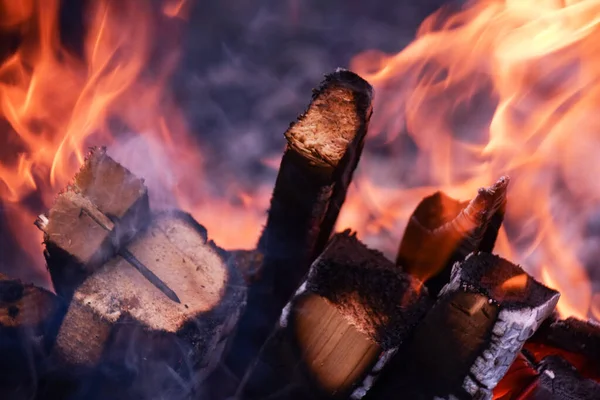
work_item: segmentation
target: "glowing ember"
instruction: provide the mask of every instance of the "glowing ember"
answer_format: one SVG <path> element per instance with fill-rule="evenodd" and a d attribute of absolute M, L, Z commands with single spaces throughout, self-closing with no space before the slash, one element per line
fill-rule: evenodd
<path fill-rule="evenodd" d="M 527 283 L 528 278 L 526 274 L 522 274 L 515 276 L 505 281 L 501 286 L 502 289 L 506 291 L 512 291 L 521 289 L 525 287 Z"/>

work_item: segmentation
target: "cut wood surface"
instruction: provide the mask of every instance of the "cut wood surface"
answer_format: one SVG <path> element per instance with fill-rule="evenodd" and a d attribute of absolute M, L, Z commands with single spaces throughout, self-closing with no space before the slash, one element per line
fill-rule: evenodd
<path fill-rule="evenodd" d="M 361 154 L 372 110 L 372 87 L 364 80 L 350 71 L 339 69 L 334 73 L 327 75 L 319 87 L 313 93 L 312 100 L 307 109 L 286 131 L 287 146 L 283 156 L 273 192 L 267 222 L 258 244 L 258 250 L 264 257 L 259 273 L 249 291 L 248 305 L 239 326 L 241 334 L 236 337 L 228 364 L 239 377 L 255 357 L 276 322 L 281 311 L 301 282 L 315 258 L 322 252 L 330 237 Z"/>
<path fill-rule="evenodd" d="M 186 379 L 199 382 L 218 362 L 226 340 L 234 327 L 245 301 L 245 286 L 240 273 L 225 263 L 222 256 L 223 252 L 207 241 L 205 229 L 201 227 L 187 214 L 176 212 L 155 215 L 148 229 L 136 237 L 127 247 L 132 254 L 177 294 L 182 303 L 172 301 L 123 258 L 117 256 L 98 269 L 81 284 L 74 293 L 68 311 L 60 328 L 53 352 L 54 360 L 60 367 L 87 370 L 100 368 L 105 364 L 125 366 L 141 375 L 130 383 L 134 394 L 127 392 L 130 397 L 140 390 L 147 393 L 165 380 L 174 379 L 170 373 L 149 383 L 152 366 L 163 368 L 169 367 Z"/>
<path fill-rule="evenodd" d="M 104 148 L 93 148 L 88 155 L 83 166 L 74 179 L 74 183 L 58 195 L 47 216 L 41 216 L 36 223 L 44 232 L 44 239 L 48 264 L 56 291 L 68 299 L 78 284 L 117 252 L 117 250 L 133 238 L 135 234 L 146 226 L 149 218 L 149 207 L 147 190 L 142 181 L 109 157 Z"/>
<path fill-rule="evenodd" d="M 404 273 L 380 253 L 369 249 L 357 240 L 356 236 L 347 231 L 335 236 L 325 250 L 312 265 L 307 281 L 300 287 L 294 298 L 285 308 L 278 326 L 261 351 L 259 359 L 245 378 L 240 392 L 241 398 L 254 399 L 270 398 L 277 399 L 347 398 L 371 371 L 382 352 L 400 344 L 430 306 L 430 301 L 426 291 L 417 280 Z"/>
<path fill-rule="evenodd" d="M 491 391 L 508 370 L 525 342 L 552 313 L 558 301 L 559 294 L 534 280 L 519 267 L 496 256 L 484 253 L 469 255 L 463 263 L 454 265 L 451 282 L 444 287 L 436 304 L 415 330 L 412 338 L 398 352 L 371 391 L 367 395 L 367 399 L 392 399 L 395 393 L 403 393 L 413 399 L 449 398 L 453 396 L 460 398 L 491 398 Z"/>
<path fill-rule="evenodd" d="M 452 266 L 455 262 L 464 260 L 467 255 L 474 251 L 491 252 L 503 219 L 506 202 L 506 195 L 509 182 L 508 177 L 501 177 L 492 187 L 480 189 L 476 197 L 469 202 L 460 202 L 451 198 L 440 192 L 426 198 L 420 203 L 408 222 L 399 250 L 396 262 L 407 272 L 426 282 L 433 296 L 449 281 Z"/>

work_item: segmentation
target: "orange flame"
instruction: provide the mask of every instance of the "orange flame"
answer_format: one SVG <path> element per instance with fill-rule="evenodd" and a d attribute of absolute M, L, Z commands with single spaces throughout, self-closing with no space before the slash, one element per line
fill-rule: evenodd
<path fill-rule="evenodd" d="M 600 38 L 600 2 L 592 0 L 478 0 L 451 14 L 447 8 L 436 12 L 424 21 L 414 41 L 398 54 L 387 55 L 377 51 L 368 51 L 355 57 L 350 67 L 374 84 L 378 94 L 370 134 L 385 135 L 390 146 L 406 134 L 418 148 L 418 154 L 411 166 L 420 182 L 410 184 L 417 187 L 423 183 L 440 188 L 461 199 L 471 198 L 479 187 L 487 185 L 503 174 L 511 175 L 507 221 L 512 232 L 502 232 L 497 250 L 507 257 L 529 268 L 530 273 L 562 292 L 559 310 L 563 316 L 574 315 L 584 318 L 588 315 L 592 290 L 587 272 L 577 254 L 585 239 L 587 219 L 600 207 L 600 189 L 593 177 L 600 174 L 600 163 L 596 155 L 600 142 L 600 119 L 596 111 L 600 102 L 600 56 L 596 44 Z M 372 199 L 372 209 L 383 206 L 382 220 L 389 222 L 387 204 L 397 202 L 418 202 L 410 192 L 400 191 L 394 195 Z M 392 219 L 405 218 L 405 214 L 394 210 Z M 406 157 L 409 153 L 400 151 L 397 157 Z M 383 189 L 371 186 L 370 193 Z"/>
<path fill-rule="evenodd" d="M 525 274 L 520 274 L 510 278 L 504 282 L 502 283 L 501 288 L 506 291 L 512 291 L 521 289 L 525 287 L 527 283 L 529 277 Z"/>

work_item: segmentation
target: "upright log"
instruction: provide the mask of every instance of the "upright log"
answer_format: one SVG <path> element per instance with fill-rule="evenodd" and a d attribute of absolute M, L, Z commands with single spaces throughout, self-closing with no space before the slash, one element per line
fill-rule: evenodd
<path fill-rule="evenodd" d="M 258 249 L 265 257 L 255 283 L 250 288 L 247 308 L 239 327 L 240 332 L 235 341 L 228 364 L 239 377 L 258 352 L 275 323 L 283 307 L 293 294 L 314 260 L 323 250 L 330 237 L 361 154 L 368 125 L 372 112 L 372 87 L 360 77 L 350 71 L 339 69 L 326 77 L 319 88 L 315 90 L 309 108 L 286 131 L 287 146 L 282 159 L 272 198 L 267 222 L 258 244 Z"/>
<path fill-rule="evenodd" d="M 547 317 L 551 315 L 558 301 L 559 293 L 547 288 L 530 277 L 519 267 L 496 256 L 484 253 L 469 255 L 463 263 L 454 265 L 451 282 L 444 287 L 436 304 L 414 331 L 412 339 L 402 346 L 373 388 L 367 395 L 367 399 L 389 399 L 401 394 L 412 399 L 457 398 L 491 399 L 491 391 L 506 372 L 516 358 L 524 343 Z"/>
<path fill-rule="evenodd" d="M 408 222 L 399 250 L 396 262 L 407 272 L 426 282 L 431 294 L 435 297 L 443 286 L 449 282 L 451 270 L 455 262 L 464 260 L 467 255 L 474 251 L 491 252 L 503 219 L 506 202 L 506 196 L 509 178 L 501 177 L 495 184 L 488 188 L 481 188 L 476 197 L 469 202 L 460 202 L 449 197 L 442 192 L 438 192 L 422 200 Z"/>
<path fill-rule="evenodd" d="M 64 304 L 59 298 L 47 290 L 9 278 L 4 275 L 0 275 L 0 398 L 32 398 L 37 389 L 37 378 L 40 373 L 42 364 L 48 355 L 56 334 L 56 331 L 64 312 Z"/>
<path fill-rule="evenodd" d="M 349 230 L 335 236 L 325 250 L 312 265 L 307 279 L 284 310 L 277 327 L 261 351 L 259 358 L 246 377 L 238 395 L 245 399 L 346 399 L 371 371 L 382 353 L 399 346 L 430 307 L 429 297 L 419 281 L 403 273 L 380 253 L 364 246 Z"/>

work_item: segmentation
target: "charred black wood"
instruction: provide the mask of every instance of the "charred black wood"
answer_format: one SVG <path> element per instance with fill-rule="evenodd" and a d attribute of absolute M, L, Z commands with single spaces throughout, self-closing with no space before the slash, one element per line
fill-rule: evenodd
<path fill-rule="evenodd" d="M 65 310 L 64 304 L 60 298 L 48 291 L 30 284 L 25 284 L 18 280 L 12 280 L 0 273 L 0 398 L 12 399 L 30 398 L 35 394 L 38 384 L 38 377 L 55 339 L 57 329 Z"/>
<path fill-rule="evenodd" d="M 539 375 L 535 382 L 530 387 L 529 393 L 523 394 L 519 399 L 528 400 L 594 400 L 600 398 L 600 383 L 593 380 L 582 377 L 573 366 L 559 356 L 548 356 L 542 360 L 539 366 Z"/>
<path fill-rule="evenodd" d="M 460 202 L 449 197 L 442 192 L 438 192 L 422 200 L 411 217 L 405 231 L 399 250 L 396 262 L 406 271 L 426 282 L 432 296 L 436 296 L 440 289 L 449 281 L 452 266 L 455 262 L 464 260 L 467 255 L 474 251 L 492 252 L 505 213 L 507 188 L 509 181 L 508 177 L 501 177 L 492 187 L 480 189 L 476 197 L 469 202 Z"/>
<path fill-rule="evenodd" d="M 591 359 L 598 360 L 600 364 L 600 325 L 596 323 L 581 320 L 572 317 L 564 320 L 556 316 L 546 321 L 529 341 L 530 342 L 564 350 L 572 353 L 581 354 Z"/>
<path fill-rule="evenodd" d="M 550 355 L 558 355 L 577 367 L 578 372 L 584 377 L 600 381 L 600 324 L 584 321 L 572 317 L 564 320 L 555 315 L 544 323 L 532 338 L 526 342 L 525 347 L 537 361 Z"/>
<path fill-rule="evenodd" d="M 450 283 L 443 288 L 438 300 L 432 309 L 415 329 L 411 339 L 400 348 L 373 387 L 366 395 L 366 399 L 388 399 L 401 394 L 412 399 L 491 398 L 491 391 L 508 370 L 526 341 L 546 318 L 552 314 L 559 297 L 557 292 L 547 288 L 530 277 L 519 267 L 499 257 L 484 253 L 471 254 L 464 262 L 454 266 Z"/>
<path fill-rule="evenodd" d="M 261 351 L 259 358 L 246 377 L 239 393 L 242 399 L 294 399 L 347 398 L 369 373 L 383 352 L 391 350 L 401 344 L 430 307 L 431 301 L 425 289 L 418 280 L 403 272 L 379 252 L 368 249 L 349 230 L 335 236 L 325 250 L 312 265 L 308 277 L 285 308 L 277 327 Z"/>
<path fill-rule="evenodd" d="M 326 77 L 319 88 L 315 90 L 309 108 L 286 131 L 287 146 L 283 156 L 273 193 L 267 222 L 258 244 L 258 250 L 264 257 L 263 264 L 249 292 L 247 309 L 239 325 L 240 334 L 232 347 L 229 365 L 240 376 L 256 355 L 276 322 L 281 311 L 301 282 L 315 258 L 322 252 L 331 235 L 355 169 L 359 161 L 372 111 L 372 87 L 364 80 L 350 71 L 339 69 Z"/>

